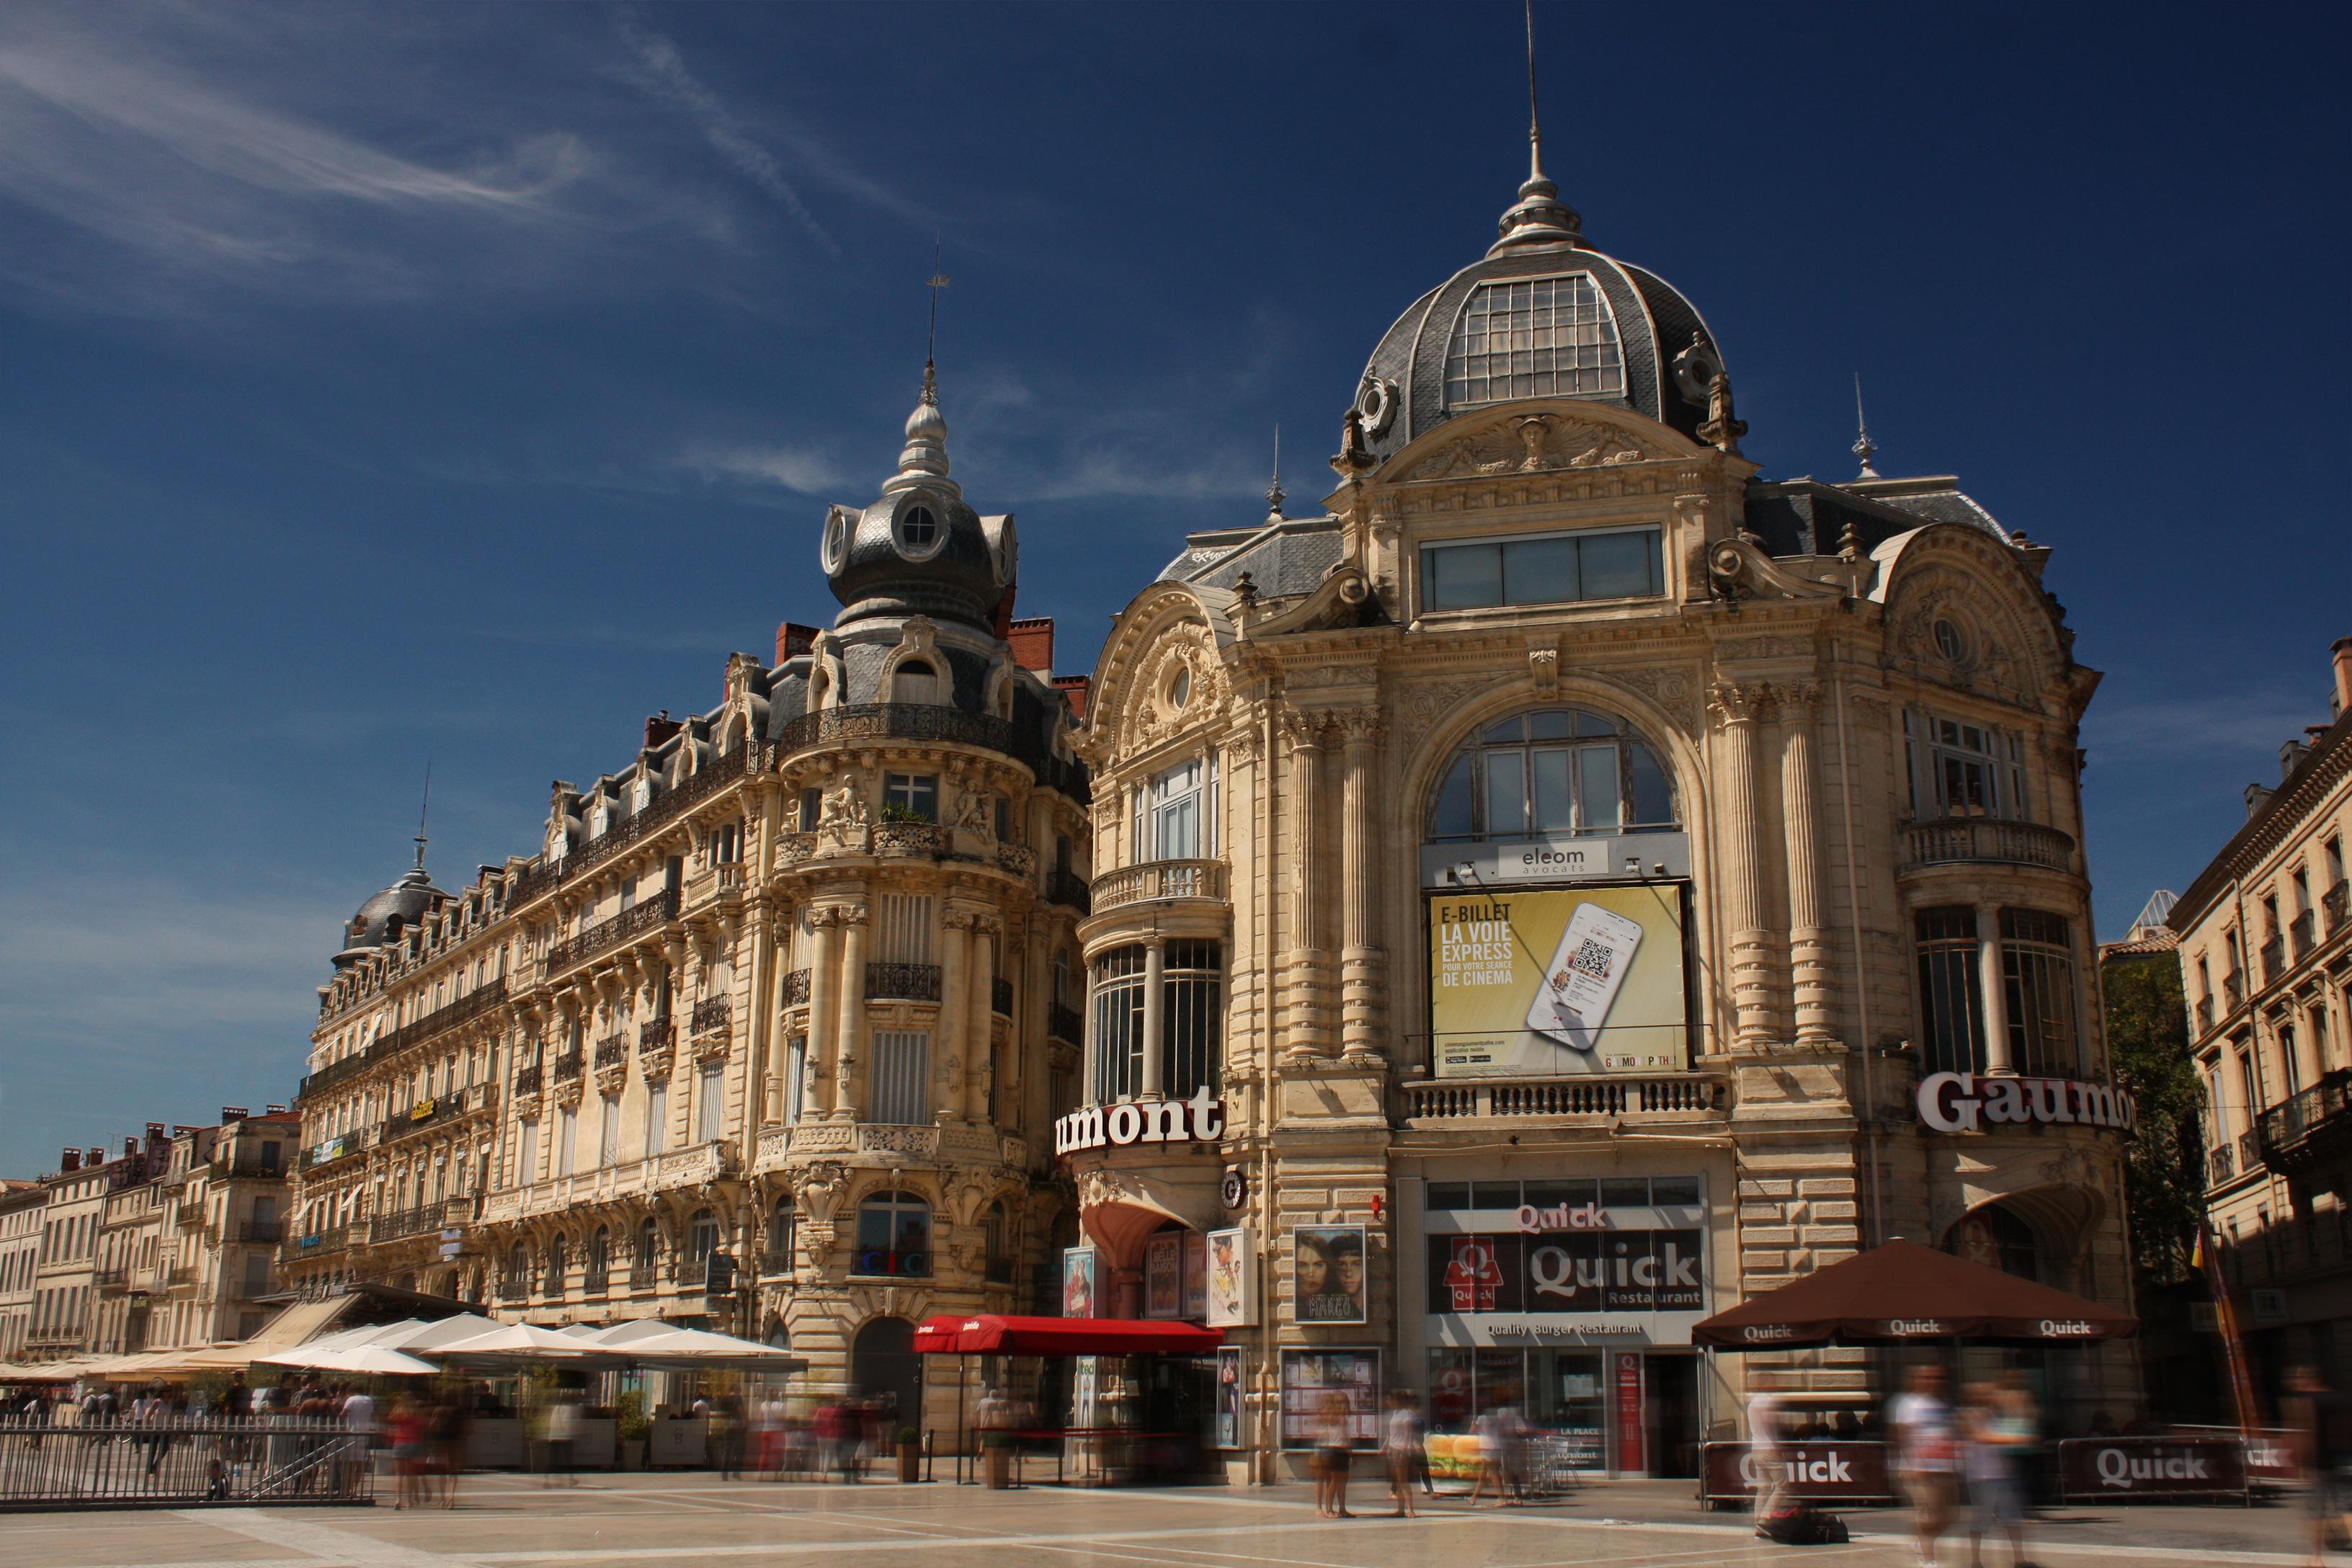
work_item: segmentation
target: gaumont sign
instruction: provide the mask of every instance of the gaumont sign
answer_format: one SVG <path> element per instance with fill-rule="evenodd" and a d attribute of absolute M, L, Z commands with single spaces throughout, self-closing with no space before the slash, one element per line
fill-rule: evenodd
<path fill-rule="evenodd" d="M 1103 1147 L 1122 1147 L 1141 1143 L 1178 1143 L 1217 1141 L 1226 1128 L 1225 1108 L 1204 1089 L 1190 1100 L 1162 1100 L 1088 1107 L 1058 1119 L 1055 1125 L 1056 1155 Z"/>
<path fill-rule="evenodd" d="M 2236 1439 L 2096 1438 L 2068 1440 L 2058 1444 L 2062 1486 L 2068 1498 L 2096 1497 L 2117 1499 L 2242 1494 L 2248 1487 L 2243 1445 Z"/>
<path fill-rule="evenodd" d="M 1916 1091 L 1917 1119 L 1930 1131 L 1950 1133 L 1975 1132 L 2007 1124 L 2080 1125 L 2130 1133 L 2137 1126 L 2136 1104 L 2127 1091 L 2091 1082 L 1942 1071 L 1922 1079 Z"/>
<path fill-rule="evenodd" d="M 1858 1502 L 1891 1498 L 1884 1445 L 1865 1442 L 1801 1443 L 1760 1452 L 1742 1443 L 1716 1443 L 1704 1445 L 1703 1468 L 1704 1496 L 1710 1500 L 1750 1498 L 1761 1491 L 1770 1479 L 1780 1479 L 1790 1496 L 1819 1501 Z"/>

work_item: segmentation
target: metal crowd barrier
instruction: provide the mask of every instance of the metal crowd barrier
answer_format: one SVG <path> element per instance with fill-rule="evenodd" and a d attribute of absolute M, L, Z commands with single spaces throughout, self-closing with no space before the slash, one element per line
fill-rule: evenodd
<path fill-rule="evenodd" d="M 96 1422 L 0 1416 L 0 1511 L 120 1507 L 182 1507 L 193 1504 L 356 1504 L 373 1500 L 373 1460 L 368 1435 L 346 1430 L 336 1419 L 290 1417 L 121 1419 Z"/>

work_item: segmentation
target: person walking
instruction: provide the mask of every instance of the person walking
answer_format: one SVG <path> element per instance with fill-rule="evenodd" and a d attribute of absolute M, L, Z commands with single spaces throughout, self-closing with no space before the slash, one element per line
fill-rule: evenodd
<path fill-rule="evenodd" d="M 2281 1415 L 2289 1431 L 2290 1457 L 2305 1486 L 2305 1512 L 2312 1530 L 2310 1563 L 2315 1568 L 2325 1563 L 2329 1543 L 2341 1527 L 2344 1498 L 2339 1471 L 2347 1458 L 2343 1449 L 2346 1422 L 2337 1400 L 2313 1367 L 2301 1363 L 2288 1372 L 2286 1395 L 2281 1402 Z"/>
<path fill-rule="evenodd" d="M 1327 1518 L 1353 1518 L 1346 1507 L 1346 1491 L 1352 1455 L 1352 1436 L 1347 1395 L 1336 1388 L 1326 1392 L 1321 1402 L 1316 1431 L 1316 1460 L 1318 1468 L 1318 1512 Z"/>
<path fill-rule="evenodd" d="M 1950 1409 L 1944 1398 L 1945 1378 L 1941 1366 L 1927 1365 L 1913 1370 L 1909 1390 L 1895 1401 L 1887 1420 L 1896 1468 L 1914 1510 L 1917 1560 L 1923 1568 L 1936 1568 L 1937 1542 L 1948 1527 L 1956 1482 L 1957 1448 Z"/>
<path fill-rule="evenodd" d="M 1392 1393 L 1382 1443 L 1394 1507 L 1392 1517 L 1414 1517 L 1417 1511 L 1412 1493 L 1418 1465 L 1423 1457 L 1426 1426 L 1415 1397 L 1409 1390 Z"/>
<path fill-rule="evenodd" d="M 1999 1531 L 2009 1540 L 2011 1568 L 2032 1568 L 2025 1555 L 2022 1531 L 2024 1513 L 2019 1465 L 2025 1448 L 2034 1439 L 2022 1390 L 1980 1384 L 1973 1390 L 1962 1416 L 1963 1466 L 1969 1491 L 1970 1562 L 1981 1568 L 1983 1538 Z"/>
<path fill-rule="evenodd" d="M 1748 1405 L 1750 1447 L 1759 1492 L 1754 1510 L 1757 1536 L 1769 1538 L 1766 1522 L 1786 1505 L 1788 1489 L 1787 1457 L 1783 1449 L 1789 1421 L 1781 1390 L 1781 1373 L 1775 1369 L 1760 1369 L 1750 1377 L 1755 1387 Z"/>

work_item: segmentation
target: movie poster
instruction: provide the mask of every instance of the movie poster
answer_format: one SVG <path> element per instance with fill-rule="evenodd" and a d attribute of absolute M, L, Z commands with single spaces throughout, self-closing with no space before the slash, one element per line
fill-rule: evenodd
<path fill-rule="evenodd" d="M 1203 1321 L 1207 1309 L 1207 1291 L 1206 1270 L 1207 1248 L 1205 1237 L 1198 1231 L 1186 1231 L 1182 1237 L 1182 1317 L 1196 1321 Z"/>
<path fill-rule="evenodd" d="M 1436 1078 L 1571 1076 L 1687 1069 L 1689 1058 L 1683 883 L 1654 883 L 1442 894 L 1429 899 L 1431 1006 Z"/>
<path fill-rule="evenodd" d="M 1092 1246 L 1065 1248 L 1063 1258 L 1062 1315 L 1066 1318 L 1092 1318 L 1097 1316 L 1097 1251 Z"/>
<path fill-rule="evenodd" d="M 1206 1237 L 1205 1322 L 1213 1328 L 1254 1325 L 1256 1297 L 1256 1254 L 1250 1231 L 1245 1226 L 1209 1232 Z"/>
<path fill-rule="evenodd" d="M 1369 1320 L 1365 1226 L 1295 1226 L 1292 1259 L 1294 1321 L 1300 1323 L 1363 1323 Z"/>
<path fill-rule="evenodd" d="M 1182 1241 L 1181 1233 L 1167 1232 L 1148 1237 L 1145 1246 L 1145 1286 L 1144 1316 L 1149 1319 L 1175 1319 L 1181 1309 Z"/>
<path fill-rule="evenodd" d="M 1245 1387 L 1244 1381 L 1243 1352 L 1238 1347 L 1223 1347 L 1217 1352 L 1217 1383 L 1214 1398 L 1214 1447 L 1225 1449 L 1241 1448 Z"/>

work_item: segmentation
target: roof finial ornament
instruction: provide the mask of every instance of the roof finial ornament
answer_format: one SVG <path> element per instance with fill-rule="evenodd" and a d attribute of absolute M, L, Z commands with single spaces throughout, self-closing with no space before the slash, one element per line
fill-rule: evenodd
<path fill-rule="evenodd" d="M 1748 432 L 1748 425 L 1735 416 L 1732 388 L 1729 375 L 1719 368 L 1710 379 L 1707 387 L 1707 418 L 1696 427 L 1698 438 L 1728 455 L 1739 456 L 1738 439 Z"/>
<path fill-rule="evenodd" d="M 1851 449 L 1860 460 L 1859 479 L 1875 479 L 1883 477 L 1872 467 L 1872 459 L 1878 449 L 1868 435 L 1864 417 L 1859 374 L 1855 373 L 1854 380 L 1858 436 Z"/>
<path fill-rule="evenodd" d="M 1283 505 L 1287 494 L 1280 481 L 1280 428 L 1278 424 L 1275 426 L 1274 440 L 1274 458 L 1272 481 L 1266 493 L 1269 510 L 1265 521 L 1269 522 L 1284 521 Z"/>
<path fill-rule="evenodd" d="M 897 473 L 883 483 L 883 493 L 890 496 L 924 483 L 960 498 L 961 488 L 949 478 L 950 467 L 946 447 L 947 426 L 939 405 L 935 362 L 939 292 L 950 282 L 940 268 L 940 250 L 935 240 L 934 273 L 924 285 L 931 290 L 929 330 L 922 386 L 918 405 L 905 423 L 906 444 L 900 456 Z"/>
<path fill-rule="evenodd" d="M 419 829 L 413 841 L 416 845 L 415 870 L 420 876 L 425 873 L 425 856 L 428 841 L 427 831 L 432 760 L 428 757 L 420 811 Z"/>
<path fill-rule="evenodd" d="M 935 358 L 939 294 L 951 281 L 942 271 L 940 266 L 942 248 L 940 242 L 935 237 L 935 262 L 933 275 L 925 283 L 931 294 L 923 395 L 923 402 L 936 405 Z"/>
<path fill-rule="evenodd" d="M 1540 159 L 1540 134 L 1531 0 L 1524 0 L 1530 121 L 1529 126 L 1530 159 L 1528 177 L 1519 189 L 1519 200 L 1503 215 L 1499 224 L 1500 237 L 1488 254 L 1510 246 L 1538 244 L 1580 244 L 1580 216 L 1559 198 L 1558 186 L 1544 174 Z"/>

